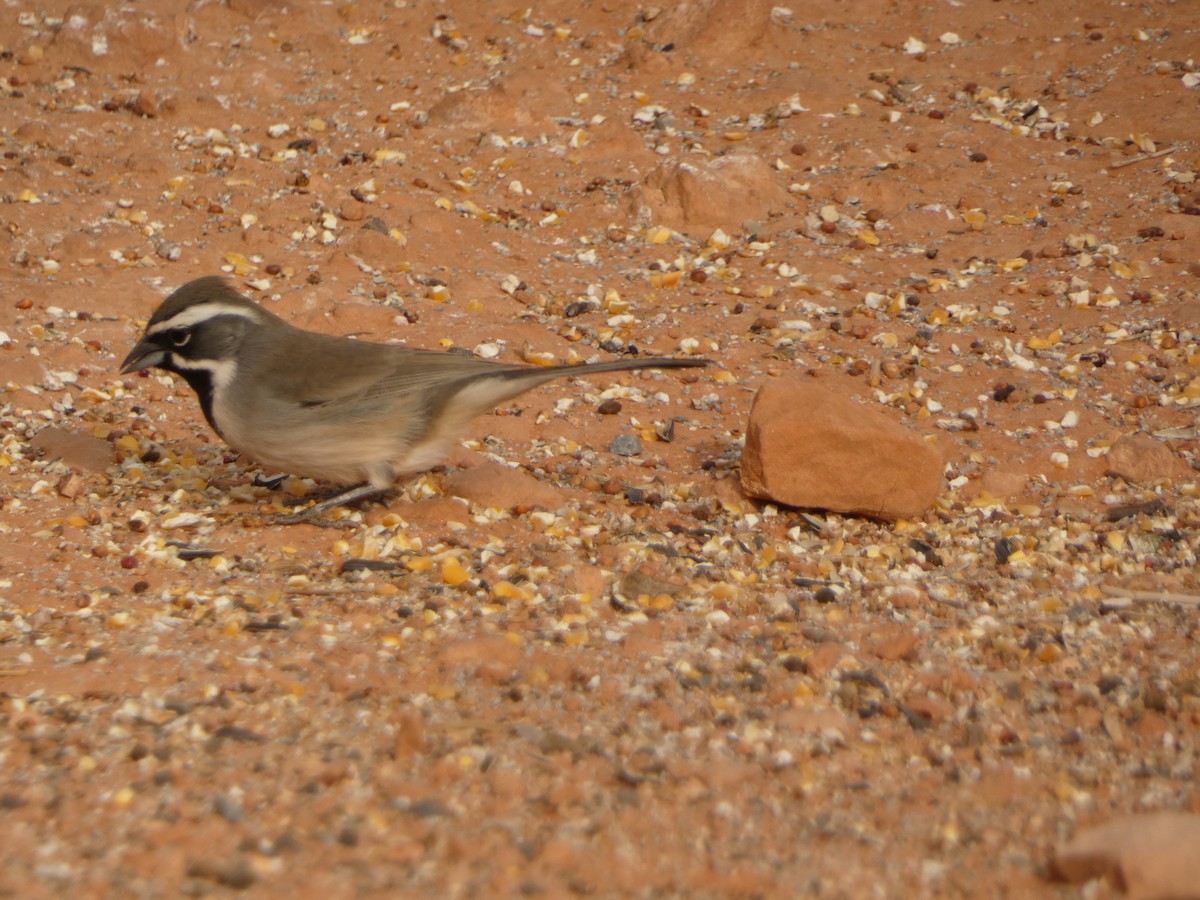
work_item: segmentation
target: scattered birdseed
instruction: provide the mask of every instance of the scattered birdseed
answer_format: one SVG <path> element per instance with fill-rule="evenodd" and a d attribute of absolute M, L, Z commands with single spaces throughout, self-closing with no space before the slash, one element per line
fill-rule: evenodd
<path fill-rule="evenodd" d="M 981 20 L 968 4 L 910 36 L 865 4 L 839 4 L 834 28 L 783 7 L 577 5 L 568 21 L 539 8 L 313 5 L 299 18 L 202 4 L 185 41 L 158 0 L 136 10 L 19 11 L 5 91 L 7 300 L 0 303 L 0 745 L 6 837 L 0 885 L 50 897 L 118 883 L 133 893 L 176 896 L 210 891 L 455 894 L 466 884 L 544 896 L 777 892 L 780 883 L 830 895 L 1045 894 L 1048 850 L 1086 821 L 1187 806 L 1197 717 L 1197 366 L 1193 237 L 1197 167 L 1178 97 L 1197 81 L 1187 34 L 1149 8 L 1094 10 L 1074 0 L 1049 19 L 1029 3 Z M 221 270 L 283 319 L 320 331 L 539 362 L 675 353 L 714 358 L 711 368 L 640 373 L 539 389 L 474 422 L 441 468 L 400 481 L 393 495 L 330 514 L 332 528 L 278 523 L 291 498 L 317 498 L 329 485 L 264 471 L 224 446 L 179 378 L 116 372 L 158 298 L 191 276 Z M 943 486 L 929 511 L 891 523 L 746 499 L 736 481 L 755 391 L 776 378 L 809 382 L 916 431 L 939 455 Z M 858 487 L 908 459 L 892 452 L 852 477 Z M 873 444 L 850 413 L 840 447 Z M 820 486 L 837 489 L 844 457 L 834 452 Z M 449 491 L 484 464 L 485 485 Z"/>

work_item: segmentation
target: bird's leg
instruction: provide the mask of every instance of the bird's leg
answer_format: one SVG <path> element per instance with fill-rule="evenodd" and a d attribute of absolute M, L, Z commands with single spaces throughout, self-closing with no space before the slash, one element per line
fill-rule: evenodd
<path fill-rule="evenodd" d="M 277 524 L 296 524 L 306 522 L 311 524 L 324 525 L 331 524 L 318 521 L 318 517 L 334 508 L 384 493 L 389 489 L 379 488 L 367 482 L 348 489 L 314 505 L 296 512 L 276 517 Z"/>
<path fill-rule="evenodd" d="M 280 503 L 290 508 L 300 508 L 314 502 L 320 504 L 342 496 L 349 491 L 340 485 L 324 485 L 302 495 L 282 497 Z M 357 490 L 359 486 L 356 486 L 348 490 Z"/>

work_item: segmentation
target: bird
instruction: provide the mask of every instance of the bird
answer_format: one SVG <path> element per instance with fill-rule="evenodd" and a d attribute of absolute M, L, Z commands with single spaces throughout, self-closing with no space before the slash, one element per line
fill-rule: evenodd
<path fill-rule="evenodd" d="M 458 353 L 373 342 L 300 329 L 248 298 L 223 276 L 205 276 L 183 284 L 158 305 L 120 369 L 121 375 L 156 367 L 181 377 L 195 392 L 206 421 L 228 446 L 270 470 L 327 481 L 346 488 L 324 501 L 280 519 L 286 522 L 313 521 L 334 507 L 386 493 L 403 479 L 436 466 L 474 418 L 502 403 L 553 379 L 629 370 L 701 367 L 711 362 L 702 358 L 648 357 L 543 367 L 486 360 Z"/>

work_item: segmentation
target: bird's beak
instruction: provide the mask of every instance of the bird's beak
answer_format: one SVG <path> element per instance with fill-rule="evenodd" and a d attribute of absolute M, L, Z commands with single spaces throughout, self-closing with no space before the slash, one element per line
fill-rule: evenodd
<path fill-rule="evenodd" d="M 168 353 L 144 337 L 131 351 L 122 364 L 119 374 L 126 374 L 144 369 L 160 366 L 167 359 Z"/>

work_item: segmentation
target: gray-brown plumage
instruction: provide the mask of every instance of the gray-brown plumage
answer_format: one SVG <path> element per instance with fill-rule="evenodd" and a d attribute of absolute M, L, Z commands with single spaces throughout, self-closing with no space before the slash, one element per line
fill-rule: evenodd
<path fill-rule="evenodd" d="M 121 365 L 124 373 L 154 366 L 178 374 L 195 389 L 207 421 L 229 445 L 270 469 L 346 484 L 362 484 L 318 507 L 322 509 L 391 488 L 397 479 L 434 467 L 474 417 L 517 395 L 556 378 L 638 369 L 706 366 L 706 359 L 646 358 L 552 367 L 503 364 L 450 353 L 366 342 L 299 329 L 246 298 L 222 277 L 203 277 L 176 289 L 154 312 L 141 339 Z"/>

